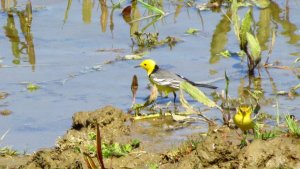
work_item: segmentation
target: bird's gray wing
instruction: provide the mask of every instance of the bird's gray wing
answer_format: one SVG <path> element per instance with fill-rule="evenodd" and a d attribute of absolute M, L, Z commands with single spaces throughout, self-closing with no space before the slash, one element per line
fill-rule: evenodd
<path fill-rule="evenodd" d="M 162 86 L 168 86 L 172 88 L 178 89 L 181 81 L 183 81 L 183 79 L 178 76 L 179 75 L 173 73 L 166 70 L 161 69 L 150 75 L 151 80 L 155 83 Z"/>

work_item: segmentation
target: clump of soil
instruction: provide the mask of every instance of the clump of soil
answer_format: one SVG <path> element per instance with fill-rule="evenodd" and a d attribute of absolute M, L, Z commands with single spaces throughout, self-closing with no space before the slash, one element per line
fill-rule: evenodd
<path fill-rule="evenodd" d="M 122 110 L 109 106 L 105 107 L 91 112 L 79 112 L 74 114 L 72 128 L 68 130 L 66 134 L 61 138 L 58 139 L 56 147 L 53 149 L 49 149 L 41 150 L 31 156 L 33 157 L 24 165 L 19 168 L 83 168 L 85 165 L 82 154 L 82 152 L 88 151 L 87 150 L 86 144 L 94 144 L 88 137 L 89 132 L 95 132 L 95 127 L 98 122 L 101 129 L 102 137 L 103 141 L 107 142 L 114 141 L 118 138 L 124 135 L 128 135 L 130 132 L 129 126 L 124 123 L 129 118 Z"/>
<path fill-rule="evenodd" d="M 291 137 L 281 137 L 273 139 L 266 141 L 260 140 L 256 140 L 242 150 L 238 157 L 238 159 L 240 162 L 239 168 L 300 168 L 300 139 L 295 138 Z"/>
<path fill-rule="evenodd" d="M 241 139 L 236 130 L 224 126 L 217 128 L 211 128 L 206 135 L 198 134 L 192 136 L 180 146 L 168 150 L 162 153 L 161 152 L 149 151 L 149 147 L 155 149 L 156 144 L 148 140 L 141 140 L 141 146 L 127 155 L 117 158 L 112 158 L 104 159 L 105 166 L 108 168 L 155 168 L 159 167 L 160 169 L 179 168 L 191 169 L 194 168 L 223 168 L 227 169 L 240 168 L 300 168 L 300 139 L 298 138 L 283 136 L 267 140 L 255 140 L 245 147 L 241 149 L 239 146 Z M 96 122 L 99 124 L 103 142 L 126 142 L 136 136 L 137 129 L 135 125 L 131 125 L 129 118 L 124 112 L 111 106 L 109 106 L 90 112 L 79 112 L 74 114 L 72 127 L 63 137 L 58 139 L 57 144 L 55 148 L 41 150 L 33 154 L 25 164 L 21 165 L 18 163 L 17 167 L 22 168 L 86 168 L 82 153 L 87 151 L 86 144 L 96 144 L 88 138 L 88 134 L 95 131 Z M 19 156 L 11 159 L 18 160 Z M 9 169 L 13 165 L 6 165 Z"/>
<path fill-rule="evenodd" d="M 171 160 L 164 164 L 163 164 L 161 168 L 206 168 L 224 168 L 226 169 L 247 168 L 300 168 L 300 138 L 287 137 L 283 136 L 268 140 L 260 140 L 258 139 L 253 141 L 247 146 L 241 149 L 239 148 L 240 138 L 235 131 L 226 127 L 209 132 L 207 136 L 188 154 L 183 156 L 175 162 Z"/>
<path fill-rule="evenodd" d="M 104 142 L 108 142 L 119 141 L 122 136 L 130 134 L 130 127 L 125 122 L 130 118 L 122 110 L 115 108 L 111 106 L 105 106 L 107 107 L 90 112 L 78 112 L 74 114 L 72 118 L 73 120 L 72 127 L 62 138 L 58 139 L 57 143 L 57 147 L 61 150 L 72 148 L 85 141 L 88 141 L 88 134 L 95 131 L 96 124 L 98 123 L 100 128 L 102 140 Z"/>

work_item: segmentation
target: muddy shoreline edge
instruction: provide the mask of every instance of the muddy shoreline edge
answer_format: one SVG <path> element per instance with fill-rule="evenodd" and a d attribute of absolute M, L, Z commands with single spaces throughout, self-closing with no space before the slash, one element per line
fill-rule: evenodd
<path fill-rule="evenodd" d="M 254 140 L 247 146 L 241 149 L 238 147 L 240 141 L 236 131 L 225 126 L 221 126 L 209 130 L 208 135 L 198 134 L 194 135 L 181 145 L 175 148 L 172 148 L 164 152 L 150 152 L 152 142 L 141 140 L 141 146 L 127 155 L 118 158 L 114 157 L 104 159 L 107 168 L 151 168 L 156 167 L 164 169 L 171 168 L 253 168 L 300 168 L 300 139 L 286 136 L 281 136 L 267 140 Z M 88 136 L 88 132 L 94 132 L 96 123 L 100 124 L 103 142 L 114 142 L 125 143 L 132 139 L 133 135 L 136 130 L 131 127 L 130 116 L 121 110 L 112 106 L 108 106 L 89 112 L 78 112 L 73 115 L 73 121 L 72 126 L 66 133 L 66 134 L 57 140 L 57 144 L 52 148 L 48 148 L 42 149 L 28 156 L 5 157 L 1 158 L 0 168 L 88 168 L 84 161 L 82 153 L 87 150 L 86 143 L 90 143 Z M 74 150 L 79 148 L 80 152 Z"/>

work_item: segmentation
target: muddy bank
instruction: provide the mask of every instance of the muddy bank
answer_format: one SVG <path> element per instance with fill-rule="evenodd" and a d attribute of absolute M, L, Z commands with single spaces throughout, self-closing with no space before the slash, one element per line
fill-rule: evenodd
<path fill-rule="evenodd" d="M 182 156 L 179 160 L 172 163 L 172 160 L 167 162 L 163 168 L 225 168 L 227 169 L 242 168 L 300 168 L 300 139 L 289 137 L 279 137 L 268 140 L 254 140 L 247 146 L 241 149 L 239 148 L 240 138 L 234 130 L 226 127 L 222 127 L 214 131 L 212 131 L 204 138 L 199 143 L 192 152 L 187 155 Z"/>
<path fill-rule="evenodd" d="M 107 168 L 160 168 L 164 169 L 171 168 L 258 168 L 300 168 L 300 139 L 291 137 L 283 136 L 268 140 L 254 140 L 247 146 L 241 149 L 239 147 L 240 141 L 240 137 L 234 129 L 230 129 L 226 127 L 213 128 L 206 134 L 197 134 L 193 135 L 179 146 L 173 147 L 168 147 L 168 150 L 156 151 L 151 151 L 151 149 L 157 149 L 156 144 L 148 140 L 149 138 L 142 139 L 139 147 L 131 152 L 127 155 L 120 157 L 105 158 L 104 162 Z M 103 139 L 102 143 L 110 143 L 117 142 L 126 144 L 136 136 L 136 132 L 142 130 L 136 128 L 137 126 L 131 124 L 130 117 L 121 110 L 108 105 L 107 107 L 90 112 L 79 112 L 74 114 L 72 127 L 63 137 L 58 139 L 57 143 L 54 148 L 40 150 L 30 156 L 25 157 L 3 158 L 0 161 L 0 168 L 87 168 L 83 158 L 83 152 L 88 153 L 88 144 L 96 144 L 90 138 L 89 134 L 95 131 L 96 122 L 100 125 Z"/>

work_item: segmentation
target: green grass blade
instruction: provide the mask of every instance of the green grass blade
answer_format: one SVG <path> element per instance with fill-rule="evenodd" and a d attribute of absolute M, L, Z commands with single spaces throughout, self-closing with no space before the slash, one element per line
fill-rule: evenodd
<path fill-rule="evenodd" d="M 139 0 L 137 1 L 144 5 L 147 9 L 154 11 L 156 13 L 160 14 L 161 15 L 165 15 L 165 12 L 160 9 L 149 4 L 144 2 L 145 1 Z"/>
<path fill-rule="evenodd" d="M 187 82 L 183 82 L 180 84 L 180 88 L 184 90 L 187 93 L 194 99 L 203 104 L 209 107 L 217 107 L 216 103 L 208 98 L 204 93 L 194 86 Z"/>
<path fill-rule="evenodd" d="M 247 39 L 247 32 L 250 32 L 251 26 L 253 22 L 252 13 L 252 8 L 250 8 L 246 14 L 245 15 L 245 16 L 242 21 L 240 29 L 240 36 L 239 34 L 240 41 L 240 45 L 242 50 L 245 50 L 246 49 Z"/>

